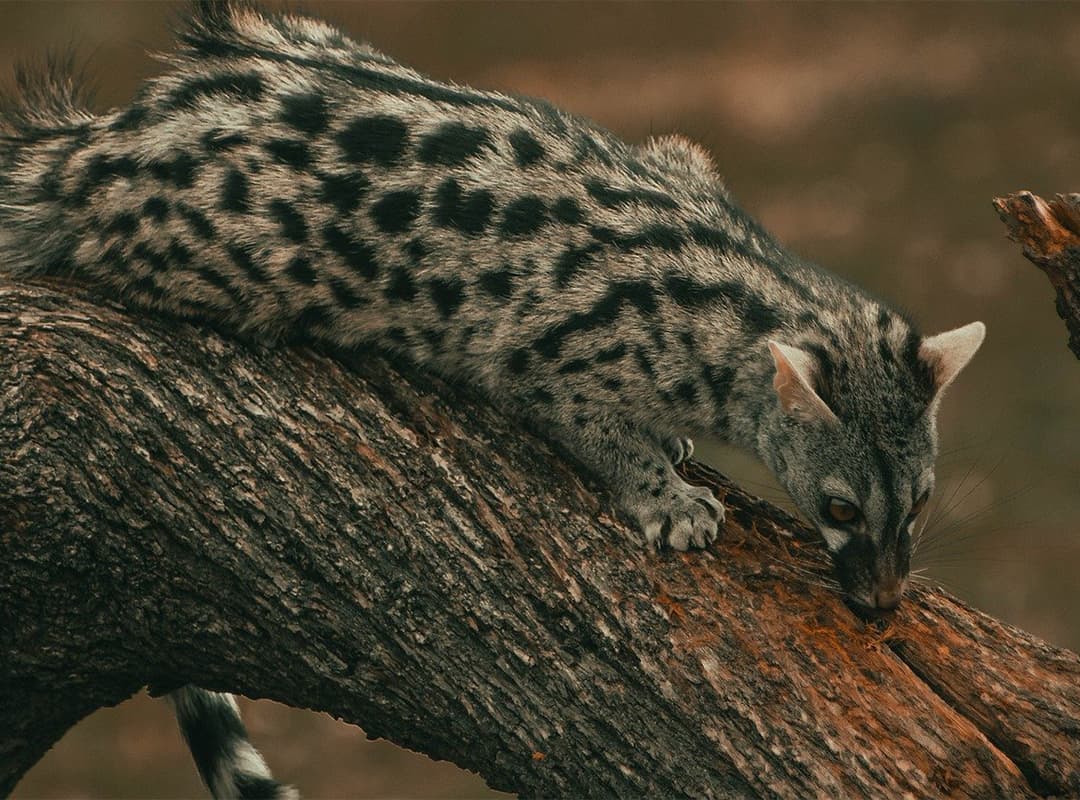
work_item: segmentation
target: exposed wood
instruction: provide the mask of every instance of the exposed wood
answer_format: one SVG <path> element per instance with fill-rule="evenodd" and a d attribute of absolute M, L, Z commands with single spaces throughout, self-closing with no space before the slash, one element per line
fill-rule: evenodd
<path fill-rule="evenodd" d="M 1024 255 L 1046 273 L 1056 293 L 1056 310 L 1065 322 L 1070 335 L 1069 348 L 1080 359 L 1080 194 L 1057 195 L 1055 199 L 1048 202 L 1028 191 L 1023 191 L 993 200 L 999 215 L 1009 228 L 1009 237 L 1022 245 Z"/>
<path fill-rule="evenodd" d="M 688 477 L 713 487 L 729 507 L 724 536 L 708 552 L 657 555 L 631 542 L 605 501 L 544 443 L 461 390 L 363 353 L 350 364 L 302 349 L 257 350 L 187 326 L 148 322 L 58 285 L 0 285 L 0 794 L 4 794 L 67 728 L 95 708 L 119 702 L 147 683 L 163 689 L 187 682 L 330 712 L 388 739 L 479 772 L 491 785 L 530 796 L 1013 798 L 1080 794 L 1080 658 L 987 617 L 945 594 L 918 589 L 889 621 L 864 624 L 821 581 L 829 572 L 814 536 L 784 513 L 747 495 L 704 466 L 689 465 Z"/>

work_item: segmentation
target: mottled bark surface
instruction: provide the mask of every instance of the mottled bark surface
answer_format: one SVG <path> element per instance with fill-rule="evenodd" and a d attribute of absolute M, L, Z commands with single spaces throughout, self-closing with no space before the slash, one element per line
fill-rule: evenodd
<path fill-rule="evenodd" d="M 0 286 L 0 795 L 78 718 L 150 684 L 163 689 L 187 682 L 330 712 L 392 741 L 475 770 L 494 786 L 530 796 L 903 797 L 1007 798 L 1080 794 L 1080 659 L 968 608 L 948 595 L 917 589 L 893 619 L 866 625 L 818 581 L 828 572 L 814 538 L 793 520 L 697 464 L 688 466 L 690 479 L 713 486 L 729 507 L 723 538 L 705 553 L 655 555 L 631 543 L 605 500 L 542 442 L 462 391 L 363 353 L 348 365 L 304 349 L 257 350 L 184 325 L 155 324 L 91 302 L 65 286 Z"/>
<path fill-rule="evenodd" d="M 1048 202 L 1030 192 L 1025 191 L 994 199 L 995 208 L 1009 229 L 1010 238 L 1022 245 L 1025 256 L 1043 270 L 1056 292 L 1056 310 L 1065 322 L 1070 335 L 1069 348 L 1080 359 L 1080 194 L 1057 195 L 1055 199 Z"/>

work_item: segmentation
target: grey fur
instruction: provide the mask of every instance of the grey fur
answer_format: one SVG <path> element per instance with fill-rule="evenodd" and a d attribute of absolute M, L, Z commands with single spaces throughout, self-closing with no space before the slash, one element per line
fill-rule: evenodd
<path fill-rule="evenodd" d="M 193 18 L 166 74 L 148 81 L 129 108 L 94 117 L 81 109 L 62 80 L 28 93 L 22 112 L 7 114 L 0 152 L 0 264 L 17 275 L 69 271 L 142 309 L 204 321 L 262 340 L 305 336 L 346 348 L 374 346 L 400 354 L 453 379 L 476 385 L 503 407 L 530 419 L 602 479 L 617 504 L 649 542 L 682 549 L 712 542 L 725 515 L 708 490 L 688 486 L 673 470 L 687 436 L 714 435 L 750 448 L 770 466 L 808 518 L 826 532 L 845 586 L 856 601 L 873 606 L 879 582 L 902 580 L 907 572 L 906 514 L 932 482 L 935 400 L 944 384 L 908 320 L 856 288 L 788 254 L 733 201 L 703 150 L 674 136 L 634 146 L 544 103 L 435 82 L 313 19 L 265 16 L 245 6 L 207 4 Z M 778 400 L 769 340 L 797 349 L 808 390 L 836 419 L 794 414 Z M 827 485 L 841 485 L 865 514 L 862 528 L 837 532 L 823 513 Z M 971 357 L 972 348 L 941 357 L 952 366 Z"/>

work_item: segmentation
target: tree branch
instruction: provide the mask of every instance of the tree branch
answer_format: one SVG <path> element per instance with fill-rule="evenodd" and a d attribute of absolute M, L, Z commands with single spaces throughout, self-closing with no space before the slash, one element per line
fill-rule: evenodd
<path fill-rule="evenodd" d="M 0 716 L 0 795 L 78 718 L 150 684 L 163 690 L 186 682 L 331 712 L 375 735 L 477 771 L 493 786 L 529 796 L 804 797 L 823 796 L 1018 797 L 1080 793 L 1080 659 L 972 610 L 945 594 L 917 589 L 890 622 L 864 625 L 822 582 L 829 570 L 814 536 L 784 513 L 748 496 L 707 468 L 692 463 L 687 477 L 713 487 L 729 508 L 723 538 L 706 553 L 656 555 L 631 542 L 607 506 L 542 442 L 460 389 L 365 353 L 343 362 L 302 349 L 257 350 L 187 326 L 138 320 L 65 286 L 0 284 Z"/>
<path fill-rule="evenodd" d="M 1024 191 L 993 200 L 999 215 L 1009 228 L 1009 237 L 1023 246 L 1023 254 L 1046 274 L 1056 293 L 1056 310 L 1065 322 L 1070 335 L 1069 348 L 1080 359 L 1080 194 L 1057 195 L 1055 199 L 1048 202 L 1030 192 Z"/>

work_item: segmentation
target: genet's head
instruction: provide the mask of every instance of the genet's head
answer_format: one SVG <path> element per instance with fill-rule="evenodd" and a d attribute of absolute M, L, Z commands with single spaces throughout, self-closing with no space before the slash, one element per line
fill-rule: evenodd
<path fill-rule="evenodd" d="M 771 446 L 774 471 L 806 518 L 819 529 L 832 556 L 838 580 L 851 602 L 868 609 L 887 610 L 898 606 L 909 576 L 912 539 L 917 520 L 933 490 L 937 440 L 935 416 L 942 393 L 974 355 L 985 336 L 985 326 L 979 322 L 921 340 L 913 334 L 882 339 L 839 357 L 815 343 L 768 342 L 775 368 L 774 386 L 780 411 Z"/>

